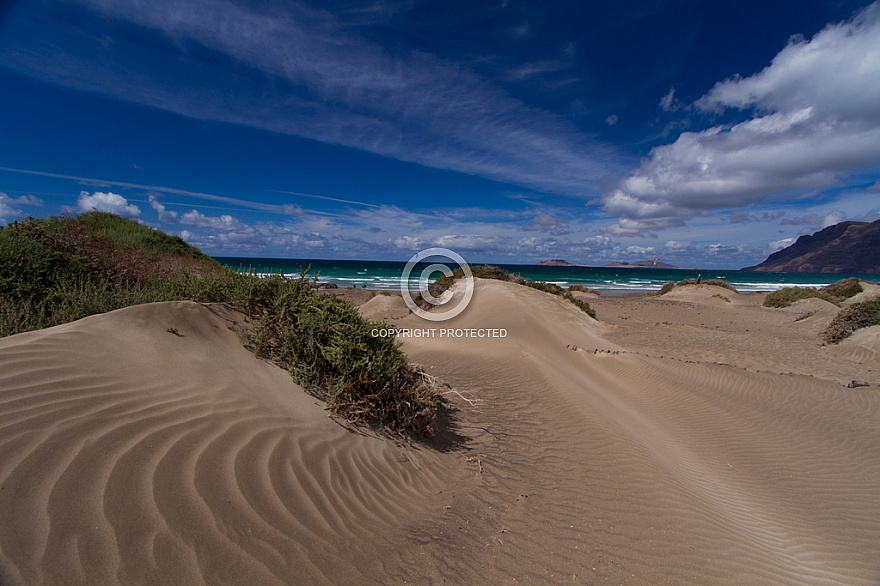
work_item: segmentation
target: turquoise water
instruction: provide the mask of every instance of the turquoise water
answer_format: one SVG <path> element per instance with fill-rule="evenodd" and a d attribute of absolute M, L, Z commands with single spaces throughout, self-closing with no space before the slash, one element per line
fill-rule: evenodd
<path fill-rule="evenodd" d="M 706 269 L 657 269 L 589 267 L 555 267 L 532 265 L 501 265 L 503 269 L 526 278 L 554 283 L 564 287 L 574 284 L 579 284 L 601 291 L 612 293 L 656 291 L 667 281 L 676 282 L 702 274 L 703 280 L 720 279 L 727 281 L 741 292 L 770 291 L 793 285 L 818 287 L 830 284 L 845 277 L 856 276 L 875 281 L 878 276 L 840 274 L 764 273 Z M 382 290 L 399 290 L 401 275 L 406 262 L 332 260 L 285 259 L 217 257 L 218 261 L 235 270 L 254 271 L 261 274 L 278 273 L 295 275 L 310 268 L 310 274 L 317 274 L 320 283 L 333 283 L 341 287 L 351 286 Z M 410 288 L 417 289 L 416 280 L 427 263 L 420 263 L 411 273 Z"/>

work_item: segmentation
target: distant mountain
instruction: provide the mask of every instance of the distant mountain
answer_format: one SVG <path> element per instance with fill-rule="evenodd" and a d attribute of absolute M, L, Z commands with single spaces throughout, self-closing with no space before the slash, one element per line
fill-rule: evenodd
<path fill-rule="evenodd" d="M 613 262 L 603 266 L 613 268 L 646 268 L 669 269 L 676 269 L 681 268 L 674 265 L 655 260 L 642 260 L 638 261 L 635 261 L 631 263 L 623 262 Z"/>
<path fill-rule="evenodd" d="M 742 271 L 781 272 L 836 273 L 880 274 L 880 220 L 871 223 L 861 222 L 844 222 L 828 227 L 812 235 L 801 236 L 794 244 L 769 256 L 765 261 L 755 266 L 743 268 Z"/>

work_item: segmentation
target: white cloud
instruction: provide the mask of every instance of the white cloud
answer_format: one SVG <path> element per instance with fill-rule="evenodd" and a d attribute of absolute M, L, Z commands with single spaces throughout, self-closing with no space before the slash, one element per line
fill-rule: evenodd
<path fill-rule="evenodd" d="M 785 248 L 793 244 L 796 238 L 786 238 L 768 243 L 768 247 L 771 252 L 776 252 Z"/>
<path fill-rule="evenodd" d="M 164 205 L 159 202 L 155 195 L 150 194 L 149 197 L 149 203 L 152 209 L 156 211 L 160 222 L 164 222 L 173 223 L 177 221 L 178 212 L 171 211 L 167 211 Z"/>
<path fill-rule="evenodd" d="M 834 210 L 828 214 L 824 217 L 821 223 L 821 228 L 825 228 L 836 224 L 842 222 L 846 219 L 846 214 L 839 210 Z"/>
<path fill-rule="evenodd" d="M 420 238 L 412 236 L 402 236 L 393 240 L 393 244 L 398 248 L 415 251 L 424 248 L 423 242 Z"/>
<path fill-rule="evenodd" d="M 14 198 L 9 197 L 6 193 L 0 192 L 0 222 L 4 225 L 10 220 L 22 214 L 22 210 L 18 206 L 23 205 L 28 206 L 39 207 L 43 205 L 43 201 L 32 195 L 25 195 Z"/>
<path fill-rule="evenodd" d="M 0 222 L 4 222 L 4 223 L 16 215 L 19 211 L 14 208 L 6 204 L 7 198 L 6 194 L 0 192 Z"/>
<path fill-rule="evenodd" d="M 691 248 L 691 242 L 685 241 L 670 240 L 666 242 L 664 246 L 667 251 L 672 252 L 680 252 Z"/>
<path fill-rule="evenodd" d="M 619 120 L 618 116 L 614 114 L 613 114 L 609 116 L 608 116 L 605 121 L 608 126 L 612 126 L 616 125 Z"/>
<path fill-rule="evenodd" d="M 192 210 L 181 215 L 179 219 L 179 223 L 205 228 L 229 231 L 240 229 L 244 226 L 239 220 L 230 215 L 212 216 L 207 216 L 196 210 Z"/>
<path fill-rule="evenodd" d="M 630 254 L 644 255 L 647 254 L 653 254 L 657 251 L 655 247 L 647 247 L 637 246 L 633 245 L 626 248 L 626 252 Z"/>
<path fill-rule="evenodd" d="M 115 193 L 109 192 L 95 192 L 90 195 L 85 191 L 81 191 L 77 203 L 77 207 L 81 212 L 96 211 L 107 212 L 131 218 L 139 218 L 143 212 L 134 204 L 129 204 L 125 197 Z"/>
<path fill-rule="evenodd" d="M 731 126 L 716 126 L 703 131 L 682 133 L 674 143 L 655 147 L 641 166 L 604 197 L 605 210 L 628 220 L 652 220 L 660 224 L 712 210 L 741 207 L 761 202 L 771 193 L 783 198 L 785 194 L 825 188 L 861 166 L 880 164 L 880 5 L 872 4 L 850 21 L 827 26 L 810 40 L 793 39 L 764 70 L 748 78 L 734 78 L 720 83 L 694 104 L 697 109 L 709 112 L 721 112 L 727 109 L 751 110 L 751 118 Z M 660 104 L 671 103 L 674 93 L 670 92 Z"/>

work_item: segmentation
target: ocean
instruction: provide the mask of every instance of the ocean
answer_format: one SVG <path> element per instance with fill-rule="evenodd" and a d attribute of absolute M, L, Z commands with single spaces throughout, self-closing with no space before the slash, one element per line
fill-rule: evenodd
<path fill-rule="evenodd" d="M 667 281 L 676 282 L 702 274 L 702 280 L 721 279 L 729 283 L 742 293 L 776 290 L 788 286 L 821 287 L 847 277 L 855 276 L 876 282 L 877 275 L 742 272 L 734 270 L 585 267 L 564 267 L 533 265 L 497 264 L 506 270 L 532 280 L 549 282 L 565 287 L 574 284 L 580 284 L 604 293 L 613 294 L 647 292 L 659 290 Z M 331 283 L 341 287 L 355 286 L 378 290 L 399 290 L 401 276 L 406 262 L 335 260 L 284 259 L 228 257 L 217 257 L 218 261 L 234 270 L 255 272 L 259 274 L 281 273 L 293 277 L 308 269 L 310 275 L 317 275 L 319 283 Z M 410 288 L 417 289 L 417 278 L 428 263 L 418 263 L 410 276 Z M 450 261 L 451 269 L 457 266 Z"/>

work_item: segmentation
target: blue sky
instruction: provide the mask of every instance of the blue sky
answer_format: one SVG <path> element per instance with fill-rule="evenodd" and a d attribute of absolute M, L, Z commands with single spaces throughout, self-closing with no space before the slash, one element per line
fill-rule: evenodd
<path fill-rule="evenodd" d="M 15 0 L 0 3 L 0 224 L 24 217 L 97 209 L 119 213 L 180 236 L 213 255 L 404 260 L 426 247 L 446 246 L 473 262 L 529 263 L 556 257 L 587 264 L 657 258 L 683 266 L 734 268 L 754 264 L 802 235 L 843 220 L 872 221 L 880 217 L 880 6 L 862 1 L 699 2 L 694 0 L 610 2 L 471 1 L 129 0 Z"/>

